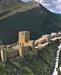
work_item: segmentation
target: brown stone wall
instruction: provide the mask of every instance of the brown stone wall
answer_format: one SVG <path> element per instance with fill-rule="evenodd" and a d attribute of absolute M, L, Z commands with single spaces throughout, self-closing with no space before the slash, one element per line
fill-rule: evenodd
<path fill-rule="evenodd" d="M 8 52 L 8 57 L 9 59 L 12 58 L 19 56 L 19 54 L 18 50 L 15 50 L 13 51 L 9 53 Z"/>

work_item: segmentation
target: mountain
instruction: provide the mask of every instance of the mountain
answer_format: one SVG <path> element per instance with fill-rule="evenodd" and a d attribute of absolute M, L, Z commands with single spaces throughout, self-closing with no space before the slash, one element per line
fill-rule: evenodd
<path fill-rule="evenodd" d="M 56 57 L 56 53 L 58 49 L 59 41 L 57 40 L 53 42 L 52 42 L 47 46 L 46 47 L 41 49 L 40 51 L 39 49 L 37 55 L 27 55 L 20 57 L 21 56 L 15 57 L 13 58 L 9 60 L 9 59 L 5 62 L 7 63 L 2 64 L 4 63 L 0 63 L 0 75 L 21 75 L 19 74 L 24 75 L 52 75 L 52 74 L 54 70 L 56 59 L 55 61 Z M 59 74 L 60 75 L 61 75 L 61 73 Z"/>
<path fill-rule="evenodd" d="M 18 6 L 20 4 L 21 0 L 0 0 L 0 13 L 5 12 L 3 11 L 9 10 L 13 8 L 17 5 Z"/>
<path fill-rule="evenodd" d="M 37 2 L 41 4 L 46 8 L 52 12 L 61 14 L 61 0 L 34 0 Z"/>
<path fill-rule="evenodd" d="M 2 20 L 0 20 L 0 41 L 2 41 L 2 43 L 13 43 L 17 41 L 18 37 L 18 32 L 20 31 L 24 31 L 25 30 L 30 31 L 31 35 L 31 39 L 36 39 L 40 36 L 44 34 L 45 34 L 57 31 L 61 31 L 61 15 L 52 13 L 45 8 L 41 5 L 41 6 L 34 8 L 30 10 L 28 10 L 24 12 L 17 13 L 14 15 L 9 17 Z"/>
<path fill-rule="evenodd" d="M 30 31 L 31 35 L 31 39 L 36 39 L 40 36 L 44 34 L 45 34 L 57 31 L 61 31 L 61 15 L 52 13 L 41 5 L 39 6 L 41 7 L 37 7 L 27 11 L 23 12 L 17 13 L 14 15 L 9 17 L 2 20 L 0 20 L 0 43 L 3 42 L 5 44 L 16 42 L 18 38 L 18 31 L 21 31 L 26 30 Z M 33 56 L 29 55 L 28 57 L 28 55 L 23 57 L 19 57 L 9 60 L 3 65 L 3 63 L 0 64 L 0 75 L 21 75 L 19 74 L 24 75 L 52 75 L 53 71 L 53 70 L 55 66 L 56 53 L 58 49 L 59 42 L 58 40 L 54 42 L 53 42 L 44 48 L 40 50 L 39 51 L 37 56 Z M 60 57 L 61 59 L 61 56 Z"/>

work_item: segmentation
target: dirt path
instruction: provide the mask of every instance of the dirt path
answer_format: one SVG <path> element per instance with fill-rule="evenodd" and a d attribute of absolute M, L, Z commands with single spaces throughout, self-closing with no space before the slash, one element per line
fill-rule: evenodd
<path fill-rule="evenodd" d="M 57 71 L 59 60 L 59 55 L 61 48 L 61 43 L 58 47 L 57 55 L 56 58 L 55 67 L 52 75 L 58 75 L 58 71 Z"/>

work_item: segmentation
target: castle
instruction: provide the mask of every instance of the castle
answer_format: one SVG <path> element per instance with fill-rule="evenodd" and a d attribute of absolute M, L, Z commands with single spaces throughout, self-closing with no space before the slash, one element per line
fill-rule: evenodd
<path fill-rule="evenodd" d="M 38 51 L 38 49 L 40 49 L 44 47 L 50 43 L 52 42 L 50 41 L 54 41 L 58 39 L 59 41 L 61 38 L 61 32 L 54 32 L 50 34 L 47 34 L 43 35 L 39 38 L 35 40 L 31 40 L 30 37 L 30 32 L 28 31 L 20 31 L 22 32 L 18 32 L 18 39 L 17 43 L 8 45 L 1 45 L 0 48 L 0 55 L 2 62 L 8 61 L 6 60 L 13 57 L 20 55 L 18 56 L 23 56 L 29 54 L 33 55 L 37 55 Z M 8 53 L 7 51 L 9 51 L 10 48 L 11 50 L 12 51 Z M 7 49 L 8 49 L 9 50 L 7 50 Z"/>

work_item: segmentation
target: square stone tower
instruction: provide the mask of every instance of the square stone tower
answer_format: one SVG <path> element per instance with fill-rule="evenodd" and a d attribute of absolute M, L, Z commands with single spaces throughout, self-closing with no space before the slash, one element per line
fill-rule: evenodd
<path fill-rule="evenodd" d="M 28 43 L 28 42 L 30 39 L 30 32 L 28 31 L 21 31 L 20 33 L 19 31 L 19 36 L 18 41 L 20 45 L 23 44 Z"/>

